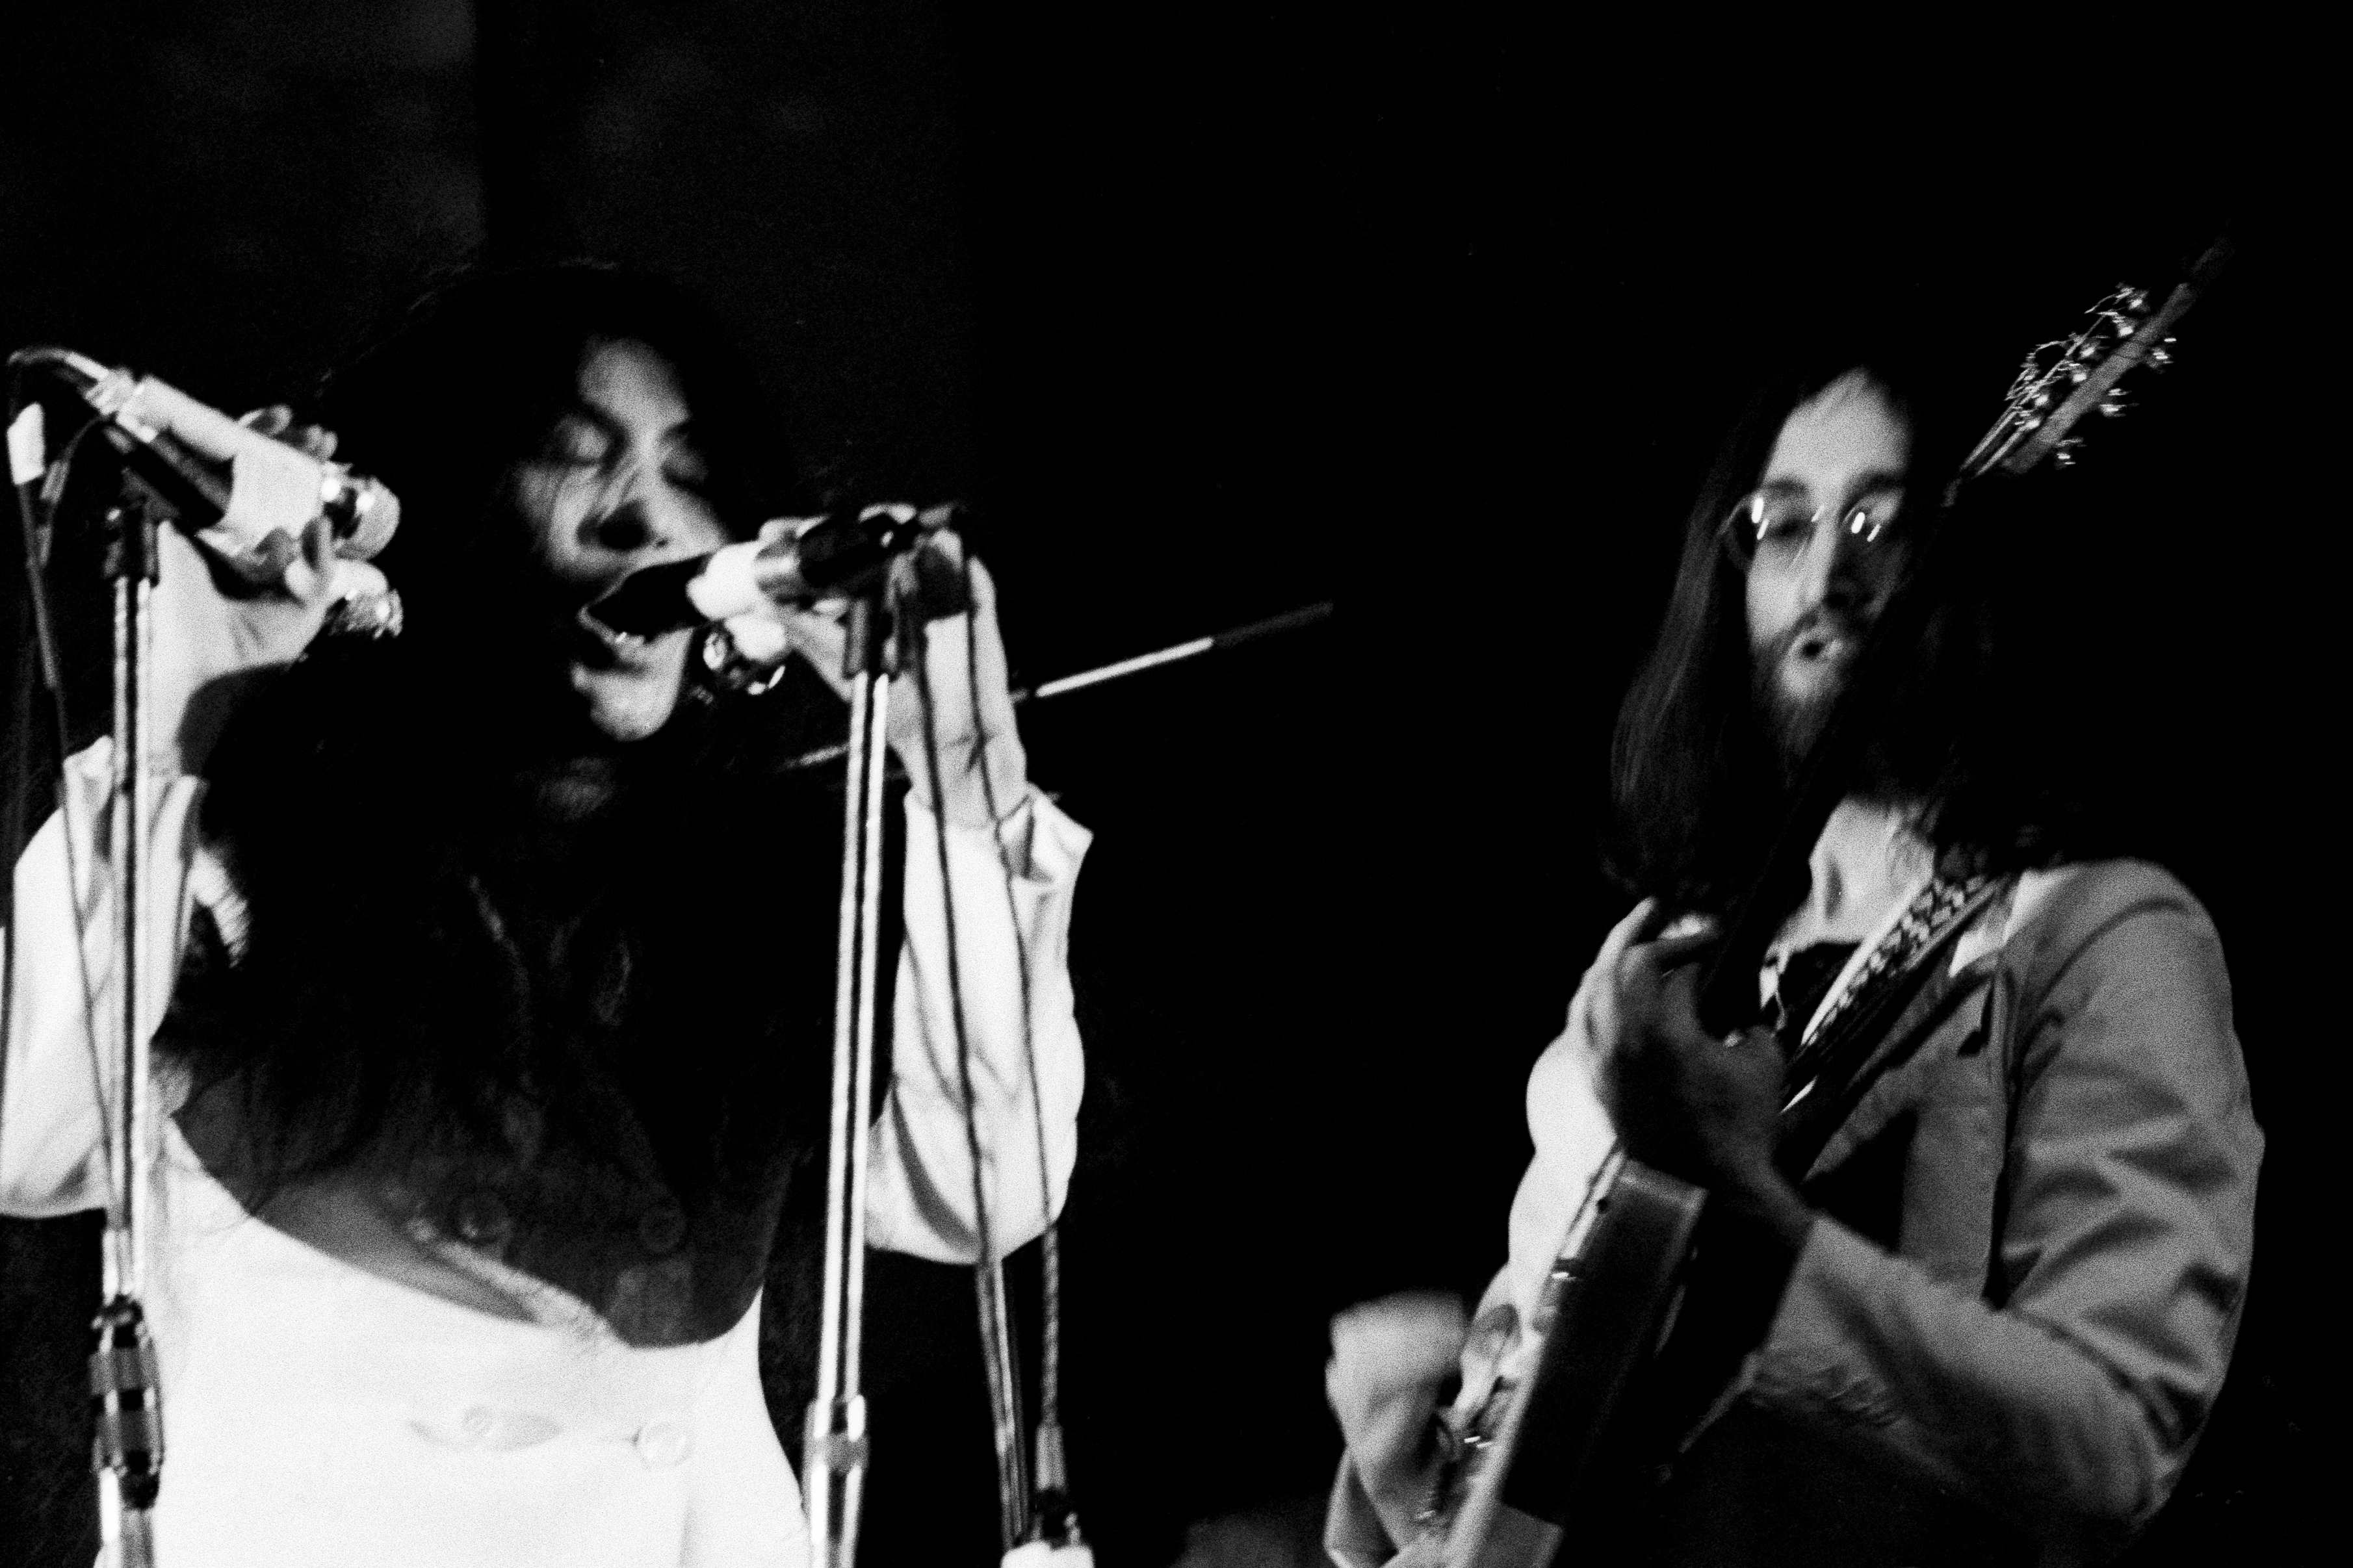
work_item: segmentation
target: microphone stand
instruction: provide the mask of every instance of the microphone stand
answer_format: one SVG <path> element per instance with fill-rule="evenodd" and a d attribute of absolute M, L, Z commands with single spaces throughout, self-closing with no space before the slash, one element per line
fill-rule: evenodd
<path fill-rule="evenodd" d="M 93 1325 L 97 1342 L 90 1363 L 102 1560 L 112 1568 L 153 1568 L 151 1513 L 158 1494 L 164 1448 L 156 1356 L 141 1302 L 145 1282 L 144 1205 L 151 1174 L 154 1134 L 149 1037 L 144 1026 L 149 902 L 145 859 L 153 806 L 153 778 L 146 763 L 153 660 L 153 592 L 160 573 L 157 506 L 142 496 L 113 507 L 107 518 L 111 537 L 104 570 L 112 583 L 112 763 L 108 853 L 115 896 L 114 972 L 120 990 L 109 1158 L 112 1194 L 102 1257 L 104 1301 Z"/>
<path fill-rule="evenodd" d="M 900 673 L 886 661 L 888 563 L 883 559 L 849 602 L 842 659 L 850 708 L 847 740 L 793 760 L 790 770 L 845 760 L 843 854 L 838 937 L 820 1342 L 816 1391 L 806 1415 L 802 1473 L 814 1568 L 854 1568 L 870 1447 L 860 1371 L 866 1242 L 865 1206 L 870 1158 L 885 788 L 891 761 L 887 740 L 892 679 Z M 984 1256 L 976 1273 L 997 1438 L 1003 1533 L 1008 1551 L 1031 1538 L 1029 1486 L 1017 1440 L 1007 1446 L 1019 1411 L 1000 1259 Z M 1322 603 L 1015 693 L 1016 702 L 1046 698 L 1321 621 L 1333 612 L 1330 603 Z M 1059 1429 L 1039 1456 L 1059 1491 L 1061 1461 Z M 896 639 L 901 658 L 918 642 L 913 636 Z M 921 538 L 911 534 L 900 549 L 913 548 Z"/>
<path fill-rule="evenodd" d="M 807 1415 L 803 1465 L 814 1563 L 819 1568 L 849 1568 L 854 1563 L 868 1450 L 865 1402 L 860 1384 L 874 1035 L 888 717 L 892 670 L 885 667 L 883 574 L 876 574 L 871 587 L 850 601 L 842 671 L 850 689 L 828 1163 L 828 1208 L 824 1236 L 824 1291 L 817 1388 Z"/>

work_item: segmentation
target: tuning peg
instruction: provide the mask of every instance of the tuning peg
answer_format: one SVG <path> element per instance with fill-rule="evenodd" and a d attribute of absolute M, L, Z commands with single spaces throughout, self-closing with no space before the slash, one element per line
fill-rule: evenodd
<path fill-rule="evenodd" d="M 2127 285 L 2119 287 L 2122 308 L 2135 316 L 2146 314 L 2149 307 L 2150 298 L 2147 289 Z"/>
<path fill-rule="evenodd" d="M 2176 341 L 2169 335 L 2149 350 L 2143 362 L 2153 370 L 2161 371 L 2169 367 L 2174 362 L 2174 356 L 2169 346 Z"/>
<path fill-rule="evenodd" d="M 2130 405 L 2130 400 L 2124 389 L 2118 388 L 2108 393 L 2097 405 L 2098 412 L 2105 417 L 2115 417 L 2123 414 Z"/>
<path fill-rule="evenodd" d="M 2069 468 L 2074 466 L 2080 446 L 2080 438 L 2069 437 L 2060 442 L 2052 450 L 2052 460 L 2055 467 L 2062 468 Z"/>
<path fill-rule="evenodd" d="M 2071 362 L 2065 368 L 2066 378 L 2073 384 L 2079 384 L 2088 378 L 2090 373 L 2088 364 L 2079 362 Z"/>

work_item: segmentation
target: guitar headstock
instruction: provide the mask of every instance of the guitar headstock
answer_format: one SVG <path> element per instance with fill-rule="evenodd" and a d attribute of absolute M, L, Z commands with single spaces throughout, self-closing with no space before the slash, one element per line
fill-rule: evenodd
<path fill-rule="evenodd" d="M 2161 305 L 2153 306 L 2150 291 L 2126 283 L 2116 287 L 2093 307 L 2074 334 L 2041 344 L 2026 357 L 2006 396 L 2003 414 L 1962 462 L 1956 486 L 1997 469 L 2012 474 L 2023 473 L 2048 458 L 2060 468 L 2072 465 L 2082 439 L 2074 428 L 2093 412 L 2113 418 L 2129 406 L 2124 378 L 2143 365 L 2160 371 L 2172 362 L 2173 328 L 2229 258 L 2232 247 L 2226 237 L 2211 246 Z"/>
<path fill-rule="evenodd" d="M 2117 384 L 2138 363 L 2158 371 L 2170 363 L 2173 337 L 2151 331 L 2151 298 L 2147 289 L 2122 283 L 2094 305 L 2073 335 L 2041 343 L 2028 353 L 2005 396 L 2003 413 L 1962 463 L 1961 479 L 1974 479 L 1995 469 L 2021 473 L 2048 458 L 2056 467 L 2072 467 L 2084 437 L 2071 432 L 2091 411 L 2114 418 L 2129 405 L 2127 392 Z"/>

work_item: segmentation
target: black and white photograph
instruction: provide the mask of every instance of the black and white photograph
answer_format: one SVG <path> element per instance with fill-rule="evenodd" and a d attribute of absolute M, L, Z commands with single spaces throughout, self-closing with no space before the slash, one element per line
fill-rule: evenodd
<path fill-rule="evenodd" d="M 0 561 L 0 1568 L 2171 1568 L 2329 1562 L 2344 1331 L 2334 1304 L 2340 799 L 2342 184 L 2319 37 L 2250 16 L 1597 14 L 1525 5 L 989 6 L 938 0 L 95 0 L 12 7 L 0 95 L 0 307 L 13 516 Z"/>

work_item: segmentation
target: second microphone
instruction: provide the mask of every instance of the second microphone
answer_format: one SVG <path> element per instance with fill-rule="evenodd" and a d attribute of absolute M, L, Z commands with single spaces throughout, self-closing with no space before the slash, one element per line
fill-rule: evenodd
<path fill-rule="evenodd" d="M 760 538 L 730 545 L 709 554 L 641 569 L 588 606 L 587 614 L 614 633 L 643 638 L 712 622 L 807 605 L 856 592 L 869 584 L 895 557 L 917 547 L 925 536 L 947 525 L 958 510 L 952 504 L 918 511 L 907 507 L 870 506 L 805 520 L 785 520 L 765 525 Z"/>

